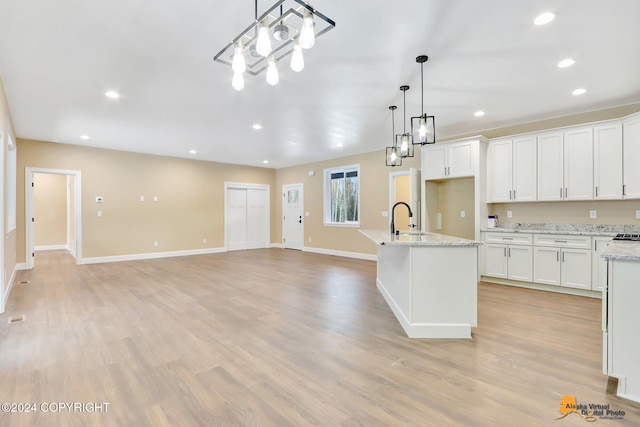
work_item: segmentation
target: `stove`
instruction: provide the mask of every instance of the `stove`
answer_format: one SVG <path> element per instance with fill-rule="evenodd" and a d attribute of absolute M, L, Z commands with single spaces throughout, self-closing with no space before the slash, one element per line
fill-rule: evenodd
<path fill-rule="evenodd" d="M 640 234 L 634 233 L 619 233 L 611 240 L 618 241 L 640 241 Z"/>

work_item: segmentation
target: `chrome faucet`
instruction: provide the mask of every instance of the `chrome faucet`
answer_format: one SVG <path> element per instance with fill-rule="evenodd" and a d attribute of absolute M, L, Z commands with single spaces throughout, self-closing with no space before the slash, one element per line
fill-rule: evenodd
<path fill-rule="evenodd" d="M 391 220 L 390 231 L 391 235 L 399 235 L 399 230 L 397 230 L 396 231 L 394 222 L 395 214 L 395 208 L 399 205 L 405 205 L 407 208 L 409 213 L 408 215 L 410 219 L 413 215 L 412 211 L 410 207 L 407 203 L 401 201 L 396 203 L 395 203 L 392 208 Z"/>

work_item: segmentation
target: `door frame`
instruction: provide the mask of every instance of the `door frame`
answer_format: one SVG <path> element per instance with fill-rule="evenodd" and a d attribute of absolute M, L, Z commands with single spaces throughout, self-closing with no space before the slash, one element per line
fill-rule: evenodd
<path fill-rule="evenodd" d="M 75 260 L 77 265 L 82 264 L 82 218 L 81 171 L 77 170 L 53 169 L 45 168 L 27 167 L 25 170 L 25 246 L 26 250 L 25 255 L 25 268 L 28 270 L 34 268 L 34 225 L 31 220 L 34 216 L 34 188 L 31 184 L 34 179 L 34 174 L 38 173 L 45 174 L 53 174 L 70 176 L 74 176 L 75 180 L 75 210 L 74 208 L 76 233 L 75 246 Z"/>
<path fill-rule="evenodd" d="M 266 221 L 266 247 L 270 247 L 270 213 L 271 209 L 270 186 L 269 184 L 258 184 L 234 182 L 230 182 L 224 181 L 224 192 L 223 196 L 224 202 L 224 245 L 225 251 L 228 251 L 228 216 L 227 193 L 228 189 L 242 189 L 247 190 L 251 189 L 258 190 L 262 190 L 266 191 L 267 204 L 268 208 L 266 211 L 267 216 Z"/>
<path fill-rule="evenodd" d="M 291 187 L 301 187 L 302 191 L 300 193 L 300 202 L 302 206 L 302 216 L 304 217 L 304 183 L 295 183 L 293 184 L 286 184 L 282 185 L 282 191 L 283 195 L 282 204 L 282 234 L 281 238 L 283 248 L 285 248 L 285 217 L 286 199 L 286 188 Z M 305 244 L 304 239 L 304 229 L 305 221 L 303 218 L 302 225 L 302 231 L 301 246 L 299 249 L 300 250 L 304 249 Z M 297 249 L 299 248 L 290 248 L 293 249 Z"/>

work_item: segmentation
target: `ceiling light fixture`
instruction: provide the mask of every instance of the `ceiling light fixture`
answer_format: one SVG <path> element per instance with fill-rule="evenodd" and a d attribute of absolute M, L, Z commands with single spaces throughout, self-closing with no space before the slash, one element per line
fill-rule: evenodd
<path fill-rule="evenodd" d="M 91 138 L 88 135 L 84 134 L 79 137 L 84 140 L 88 140 Z"/>
<path fill-rule="evenodd" d="M 582 88 L 578 88 L 572 92 L 572 95 L 581 95 L 585 93 L 586 93 L 586 89 Z"/>
<path fill-rule="evenodd" d="M 106 92 L 105 91 L 105 96 L 109 97 L 107 98 L 115 99 L 120 98 L 120 94 L 115 91 L 111 90 Z"/>
<path fill-rule="evenodd" d="M 240 92 L 244 87 L 244 73 L 254 76 L 266 70 L 268 84 L 275 85 L 279 80 L 275 64 L 292 53 L 290 66 L 293 71 L 300 72 L 304 67 L 303 50 L 312 48 L 315 43 L 315 39 L 335 27 L 335 22 L 318 11 L 303 0 L 279 0 L 264 13 L 258 17 L 258 2 L 255 0 L 255 18 L 253 23 L 237 36 L 214 57 L 214 61 L 231 66 L 233 70 L 232 87 Z M 246 51 L 250 52 L 248 56 L 244 56 Z"/>
<path fill-rule="evenodd" d="M 558 68 L 566 68 L 571 66 L 574 65 L 575 61 L 574 60 L 570 58 L 568 58 L 561 60 L 557 65 Z"/>
<path fill-rule="evenodd" d="M 474 114 L 474 116 L 479 117 L 481 117 L 485 115 L 485 112 L 483 111 L 476 111 Z"/>
<path fill-rule="evenodd" d="M 416 145 L 432 144 L 435 143 L 435 116 L 429 116 L 424 111 L 424 80 L 423 65 L 428 59 L 428 55 L 421 55 L 416 58 L 416 62 L 420 64 L 421 68 L 421 96 L 422 112 L 420 116 L 411 118 L 411 133 L 413 137 L 412 143 Z"/>
<path fill-rule="evenodd" d="M 262 162 L 263 164 L 267 164 L 270 162 L 267 160 L 263 160 Z"/>
<path fill-rule="evenodd" d="M 389 106 L 389 110 L 391 110 L 392 114 L 392 147 L 386 147 L 386 166 L 390 166 L 393 167 L 402 165 L 402 157 L 400 157 L 396 144 L 395 125 L 394 121 L 395 111 L 397 108 L 397 106 Z"/>
<path fill-rule="evenodd" d="M 534 20 L 534 24 L 539 26 L 548 24 L 548 23 L 552 22 L 555 18 L 555 14 L 554 14 L 550 12 L 546 12 L 537 16 Z"/>
<path fill-rule="evenodd" d="M 414 149 L 413 144 L 411 140 L 411 134 L 407 133 L 406 128 L 406 91 L 410 88 L 408 85 L 404 85 L 399 88 L 403 93 L 403 116 L 404 114 L 403 123 L 403 133 L 395 135 L 395 146 L 398 147 L 399 152 L 398 153 L 402 158 L 414 156 Z"/>
<path fill-rule="evenodd" d="M 188 152 L 191 154 L 197 154 L 197 151 L 193 149 Z"/>
<path fill-rule="evenodd" d="M 262 125 L 258 124 L 260 123 L 256 123 L 252 125 L 252 127 L 254 130 L 258 130 L 262 129 Z"/>

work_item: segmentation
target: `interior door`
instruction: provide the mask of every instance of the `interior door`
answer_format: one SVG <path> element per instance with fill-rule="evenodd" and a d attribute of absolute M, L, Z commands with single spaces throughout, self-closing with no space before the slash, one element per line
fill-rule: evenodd
<path fill-rule="evenodd" d="M 248 249 L 264 248 L 268 246 L 268 237 L 266 231 L 268 228 L 267 220 L 268 216 L 267 212 L 268 208 L 267 191 L 259 189 L 247 189 L 247 194 L 246 213 L 247 217 L 246 226 L 246 245 Z"/>
<path fill-rule="evenodd" d="M 225 206 L 225 242 L 227 251 L 262 248 L 267 248 L 269 244 L 269 190 L 263 186 L 251 184 L 237 184 L 229 185 L 225 184 L 226 191 Z"/>
<path fill-rule="evenodd" d="M 304 219 L 303 184 L 294 184 L 292 185 L 283 185 L 283 248 L 290 249 L 302 250 L 304 237 Z"/>

